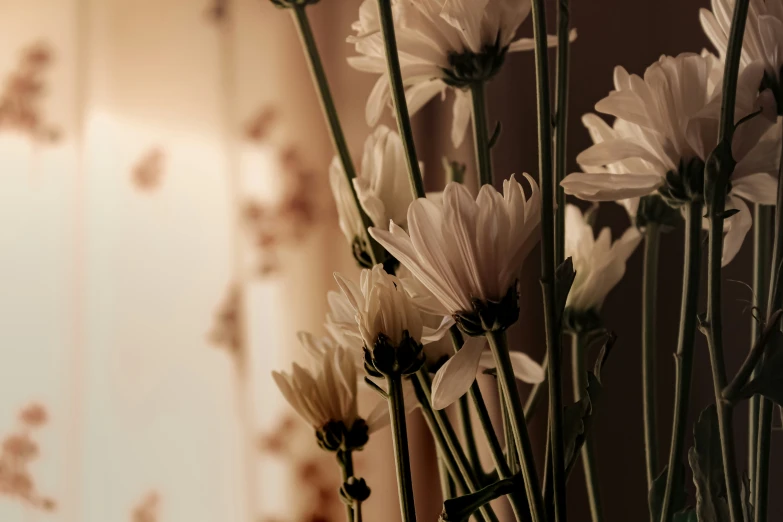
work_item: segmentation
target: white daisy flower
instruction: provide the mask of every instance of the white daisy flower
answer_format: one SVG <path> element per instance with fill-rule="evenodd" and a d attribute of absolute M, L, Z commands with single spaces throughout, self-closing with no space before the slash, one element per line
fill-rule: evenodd
<path fill-rule="evenodd" d="M 513 176 L 504 182 L 502 195 L 489 185 L 483 185 L 476 200 L 462 184 L 452 182 L 447 185 L 439 202 L 419 197 L 408 209 L 409 234 L 392 221 L 387 231 L 372 226 L 369 233 L 410 271 L 435 297 L 447 312 L 458 320 L 475 314 L 481 309 L 506 301 L 512 293 L 516 307 L 516 282 L 524 260 L 538 241 L 537 229 L 540 221 L 540 201 L 537 184 L 525 173 L 532 190 L 531 196 L 526 199 L 522 187 Z"/>
<path fill-rule="evenodd" d="M 513 40 L 518 28 L 527 17 L 531 8 L 530 0 L 393 0 L 393 13 L 403 81 L 405 85 L 409 111 L 412 115 L 438 94 L 445 95 L 447 88 L 452 87 L 455 93 L 454 116 L 452 139 L 455 147 L 462 143 L 472 116 L 470 93 L 466 90 L 473 83 L 486 81 L 495 75 L 503 63 L 506 53 L 534 49 L 533 39 L 527 38 Z M 367 123 L 373 127 L 378 121 L 384 108 L 391 104 L 385 51 L 376 0 L 364 0 L 359 11 L 359 19 L 352 27 L 356 34 L 348 38 L 348 43 L 353 43 L 359 56 L 349 58 L 349 63 L 358 70 L 381 75 L 368 100 L 366 114 Z M 550 36 L 548 42 L 551 47 L 557 44 L 556 37 Z M 571 40 L 577 36 L 572 30 Z"/>
<path fill-rule="evenodd" d="M 569 204 L 565 210 L 565 255 L 572 258 L 576 276 L 567 297 L 566 308 L 572 312 L 583 313 L 600 310 L 607 295 L 622 278 L 626 269 L 626 262 L 641 241 L 641 235 L 636 227 L 628 228 L 620 238 L 612 243 L 611 230 L 607 227 L 602 229 L 596 238 L 592 228 L 579 208 Z"/>
<path fill-rule="evenodd" d="M 367 433 L 374 431 L 388 423 L 386 406 L 384 402 L 379 403 L 367 417 L 366 421 L 359 416 L 357 402 L 357 370 L 350 350 L 336 343 L 328 337 L 318 339 L 308 334 L 300 334 L 300 340 L 313 360 L 310 368 L 294 364 L 291 372 L 271 372 L 274 380 L 284 397 L 299 415 L 318 432 L 326 433 L 325 437 L 346 437 L 355 444 L 355 449 L 361 447 L 366 440 Z M 346 441 L 341 439 L 338 444 Z"/>
<path fill-rule="evenodd" d="M 777 97 L 780 93 L 780 73 L 783 66 L 783 0 L 750 0 L 743 41 L 743 48 L 741 56 L 741 65 L 746 66 L 755 62 L 763 63 L 766 86 L 772 87 Z M 733 15 L 735 0 L 711 0 L 712 10 L 700 8 L 700 21 L 705 33 L 717 50 L 721 59 L 725 59 Z"/>
<path fill-rule="evenodd" d="M 578 163 L 590 171 L 568 175 L 561 184 L 567 193 L 589 201 L 614 201 L 658 194 L 675 206 L 702 196 L 704 163 L 717 144 L 721 97 L 722 66 L 714 55 L 683 54 L 676 57 L 664 56 L 646 70 L 644 78 L 630 74 L 621 67 L 615 69 L 615 90 L 595 105 L 598 111 L 615 116 L 625 123 L 616 123 L 609 133 L 609 126 L 599 127 L 603 137 L 577 157 Z M 766 173 L 777 172 L 776 155 L 768 153 L 771 142 L 761 139 L 773 123 L 763 114 L 741 124 L 736 131 L 732 151 L 737 164 L 731 180 L 731 191 L 727 199 L 727 209 L 736 208 L 741 212 L 728 220 L 723 262 L 728 264 L 744 240 L 744 223 L 750 219 L 749 212 L 739 196 L 757 203 L 774 204 L 776 178 Z M 743 70 L 738 80 L 736 114 L 737 120 L 758 111 L 767 100 L 757 92 L 764 67 L 754 62 Z"/>

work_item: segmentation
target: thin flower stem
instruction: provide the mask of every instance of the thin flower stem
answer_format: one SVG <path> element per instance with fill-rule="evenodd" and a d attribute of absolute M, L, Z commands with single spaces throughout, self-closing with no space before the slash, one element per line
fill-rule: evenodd
<path fill-rule="evenodd" d="M 558 43 L 556 65 L 556 111 L 555 134 L 555 190 L 557 207 L 556 212 L 556 229 L 555 260 L 557 266 L 564 261 L 565 215 L 566 200 L 564 191 L 559 183 L 565 178 L 567 154 L 567 136 L 570 46 L 569 38 L 570 20 L 570 13 L 569 0 L 559 0 L 558 4 L 557 19 L 558 24 L 557 35 Z"/>
<path fill-rule="evenodd" d="M 739 478 L 736 467 L 736 453 L 733 430 L 733 404 L 723 399 L 723 392 L 727 384 L 722 333 L 721 287 L 722 283 L 722 261 L 725 202 L 730 177 L 733 172 L 735 164 L 731 151 L 735 126 L 734 120 L 738 73 L 749 0 L 738 0 L 735 5 L 724 70 L 720 127 L 717 147 L 708 160 L 704 180 L 705 191 L 708 196 L 709 235 L 708 244 L 708 276 L 706 329 L 713 379 L 713 383 L 720 436 L 729 513 L 731 522 L 742 522 L 743 518 Z"/>
<path fill-rule="evenodd" d="M 421 173 L 416 151 L 411 122 L 408 109 L 398 53 L 391 0 L 377 0 L 382 32 L 386 53 L 390 87 L 399 130 L 408 163 L 408 170 L 412 191 L 415 198 L 426 197 Z"/>
<path fill-rule="evenodd" d="M 767 522 L 768 518 L 769 476 L 769 466 L 771 446 L 771 439 L 773 404 L 768 398 L 762 398 L 760 402 L 759 407 L 757 446 L 757 455 L 755 475 L 754 506 L 755 511 L 753 520 L 759 522 Z"/>
<path fill-rule="evenodd" d="M 549 393 L 549 420 L 551 428 L 555 509 L 557 522 L 567 522 L 566 489 L 563 434 L 563 415 L 561 353 L 561 335 L 555 296 L 555 259 L 554 188 L 552 156 L 552 132 L 551 125 L 552 115 L 550 101 L 549 74 L 547 52 L 547 30 L 544 0 L 533 0 L 532 7 L 537 85 L 538 130 L 539 148 L 539 181 L 542 201 L 541 222 L 541 270 L 547 350 L 549 357 L 548 375 Z"/>
<path fill-rule="evenodd" d="M 454 484 L 448 466 L 441 451 L 438 451 L 438 468 L 443 501 L 455 497 Z"/>
<path fill-rule="evenodd" d="M 530 422 L 536 411 L 537 407 L 540 403 L 544 395 L 548 388 L 548 381 L 546 375 L 544 380 L 534 385 L 529 395 L 524 408 L 526 422 Z M 544 372 L 548 372 L 548 355 L 545 355 L 542 365 Z"/>
<path fill-rule="evenodd" d="M 517 390 L 515 377 L 512 368 L 505 331 L 493 331 L 486 334 L 490 347 L 495 358 L 499 381 L 501 385 L 503 399 L 505 400 L 517 450 L 520 460 L 533 522 L 546 522 L 547 520 L 539 479 L 536 470 L 532 446 L 525 421 L 521 400 Z"/>
<path fill-rule="evenodd" d="M 693 202 L 685 206 L 685 249 L 680 320 L 677 351 L 675 355 L 676 371 L 674 414 L 666 487 L 661 512 L 661 522 L 671 522 L 673 514 L 672 496 L 676 475 L 683 465 L 683 450 L 687 429 L 687 422 L 690 397 L 695 335 L 697 315 L 701 258 L 701 223 L 702 203 Z"/>
<path fill-rule="evenodd" d="M 342 471 L 342 475 L 343 483 L 347 482 L 354 474 L 353 466 L 352 451 L 339 451 L 337 455 L 337 459 Z M 354 507 L 346 503 L 346 518 L 347 522 L 356 522 L 354 519 L 355 511 Z"/>
<path fill-rule="evenodd" d="M 457 405 L 462 435 L 470 464 L 478 477 L 483 476 L 483 471 L 476 441 L 469 405 L 469 400 L 467 395 L 463 395 L 458 401 Z"/>
<path fill-rule="evenodd" d="M 643 278 L 642 317 L 642 373 L 645 449 L 648 492 L 651 488 L 654 480 L 659 474 L 657 423 L 656 376 L 656 333 L 657 329 L 656 320 L 656 309 L 658 278 L 658 267 L 660 236 L 660 230 L 657 223 L 648 223 L 645 232 L 645 244 Z"/>
<path fill-rule="evenodd" d="M 305 52 L 312 77 L 318 92 L 322 108 L 330 133 L 330 137 L 334 148 L 339 158 L 350 189 L 354 197 L 354 202 L 362 219 L 365 238 L 362 238 L 369 247 L 367 253 L 371 258 L 373 265 L 382 258 L 380 245 L 371 238 L 367 232 L 367 228 L 373 225 L 360 203 L 352 181 L 356 177 L 356 173 L 344 133 L 339 118 L 323 65 L 304 5 L 296 5 L 290 9 Z"/>
<path fill-rule="evenodd" d="M 592 522 L 603 522 L 604 518 L 599 489 L 599 481 L 596 458 L 592 435 L 587 433 L 581 452 Z M 572 378 L 574 398 L 577 402 L 581 400 L 586 396 L 587 392 L 586 346 L 582 335 L 575 333 L 572 336 Z"/>
<path fill-rule="evenodd" d="M 436 439 L 445 445 L 441 448 L 441 453 L 451 455 L 453 463 L 456 467 L 454 477 L 460 487 L 467 493 L 474 493 L 479 490 L 481 486 L 459 442 L 457 435 L 444 410 L 434 410 L 431 406 L 431 384 L 429 375 L 425 369 L 416 373 L 414 386 L 421 391 L 417 391 L 423 411 L 427 415 L 431 415 L 435 423 L 433 429 L 438 432 Z M 489 505 L 481 507 L 477 515 L 481 521 L 497 522 L 497 516 Z"/>
<path fill-rule="evenodd" d="M 356 501 L 354 503 L 354 522 L 363 522 L 362 509 L 362 502 Z"/>
<path fill-rule="evenodd" d="M 487 441 L 493 462 L 501 479 L 512 478 L 514 474 L 506 461 L 503 451 L 496 434 L 478 382 L 474 380 L 469 392 Z M 528 509 L 527 501 L 521 497 L 520 492 L 509 493 L 509 499 L 517 521 L 525 520 L 522 513 L 527 513 Z M 455 353 L 463 343 L 462 335 L 455 326 L 450 331 Z M 509 447 L 514 447 L 510 436 L 508 442 Z M 501 394 L 501 403 L 504 403 Z"/>
<path fill-rule="evenodd" d="M 758 428 L 755 483 L 756 485 L 754 490 L 755 522 L 767 522 L 770 448 L 772 405 L 769 399 L 761 397 L 759 404 L 759 424 Z M 771 324 L 770 318 L 774 312 L 783 306 L 783 288 L 780 284 L 781 263 L 783 263 L 783 184 L 780 180 L 781 173 L 783 173 L 783 158 L 779 166 L 778 187 L 775 215 L 774 238 L 769 287 L 770 291 L 767 303 L 767 324 Z M 779 345 L 771 348 L 779 350 L 783 348 Z"/>
<path fill-rule="evenodd" d="M 405 409 L 401 376 L 387 376 L 388 395 L 392 435 L 396 466 L 402 522 L 415 522 L 416 518 L 410 460 L 409 455 Z"/>
<path fill-rule="evenodd" d="M 516 450 L 516 445 L 510 418 L 509 409 L 503 391 L 502 384 L 498 378 L 497 382 L 503 420 L 504 439 L 506 444 L 506 461 L 512 474 L 518 473 L 521 469 L 521 465 L 519 457 Z"/>
<path fill-rule="evenodd" d="M 756 204 L 754 210 L 753 284 L 753 305 L 755 310 L 751 322 L 751 346 L 755 345 L 761 333 L 761 319 L 766 317 L 766 298 L 769 291 L 768 284 L 770 275 L 771 255 L 771 248 L 770 235 L 772 220 L 774 216 L 774 208 L 766 205 Z M 756 482 L 756 464 L 759 417 L 759 396 L 754 396 L 749 399 L 748 452 L 748 474 L 751 478 L 750 491 L 751 498 L 753 498 Z"/>
<path fill-rule="evenodd" d="M 477 171 L 479 175 L 479 185 L 492 185 L 493 179 L 491 152 L 489 145 L 489 141 L 487 125 L 487 118 L 485 94 L 485 83 L 480 81 L 472 84 L 470 88 L 472 102 L 473 128 L 475 153 L 477 164 Z"/>

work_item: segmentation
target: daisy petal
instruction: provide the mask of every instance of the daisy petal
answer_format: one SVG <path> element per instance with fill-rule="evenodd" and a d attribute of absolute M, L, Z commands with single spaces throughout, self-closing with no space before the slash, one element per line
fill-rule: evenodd
<path fill-rule="evenodd" d="M 486 340 L 482 337 L 470 337 L 459 351 L 440 368 L 434 378 L 432 389 L 432 406 L 437 410 L 445 408 L 456 401 L 467 392 L 475 380 L 480 360 Z"/>
<path fill-rule="evenodd" d="M 574 173 L 567 176 L 561 183 L 565 193 L 587 201 L 615 201 L 628 198 L 641 197 L 653 193 L 664 181 L 662 177 L 656 174 L 620 174 L 598 173 Z"/>
<path fill-rule="evenodd" d="M 514 374 L 518 380 L 532 384 L 543 382 L 545 375 L 544 368 L 523 352 L 512 351 L 509 353 L 511 361 Z M 488 350 L 484 350 L 480 358 L 480 366 L 486 368 L 497 368 L 493 354 Z"/>

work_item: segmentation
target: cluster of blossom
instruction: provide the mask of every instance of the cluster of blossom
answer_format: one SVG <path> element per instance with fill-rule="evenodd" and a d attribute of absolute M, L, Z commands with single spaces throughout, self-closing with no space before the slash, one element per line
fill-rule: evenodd
<path fill-rule="evenodd" d="M 273 374 L 288 403 L 316 430 L 318 442 L 345 462 L 345 454 L 362 448 L 370 433 L 391 422 L 395 437 L 400 428 L 399 405 L 421 405 L 426 417 L 447 433 L 437 412 L 474 390 L 479 368 L 494 369 L 500 381 L 512 375 L 528 384 L 545 381 L 545 369 L 522 352 L 509 352 L 502 333 L 519 319 L 517 282 L 526 259 L 540 239 L 544 207 L 538 183 L 523 173 L 528 192 L 513 174 L 503 181 L 502 192 L 484 183 L 475 194 L 463 182 L 449 181 L 441 191 L 424 194 L 408 181 L 416 170 L 407 138 L 380 124 L 369 135 L 355 176 L 342 155 L 334 158 L 329 174 L 342 232 L 363 269 L 358 281 L 336 273 L 339 292 L 330 292 L 325 337 L 301 334 L 301 342 L 313 361 L 310 366 L 294 365 L 293 372 Z M 570 174 L 560 184 L 565 193 L 590 202 L 617 202 L 627 209 L 632 225 L 614 242 L 608 227 L 595 234 L 590 214 L 569 203 L 563 211 L 564 257 L 570 259 L 573 281 L 563 297 L 562 330 L 577 335 L 601 328 L 600 311 L 608 294 L 624 277 L 627 262 L 648 231 L 671 225 L 696 208 L 696 226 L 708 226 L 712 218 L 699 213 L 706 200 L 704 171 L 719 144 L 724 67 L 734 1 L 714 0 L 712 11 L 702 10 L 701 23 L 719 52 L 660 57 L 641 77 L 616 67 L 613 92 L 596 104 L 595 111 L 615 118 L 611 123 L 592 113 L 581 118 L 595 143 L 576 157 L 582 172 Z M 531 10 L 531 1 L 489 0 L 364 0 L 349 39 L 358 54 L 348 60 L 357 70 L 381 75 L 367 100 L 367 123 L 375 127 L 385 108 L 405 101 L 412 115 L 434 97 L 452 92 L 454 97 L 453 145 L 461 144 L 472 118 L 478 122 L 474 88 L 495 77 L 509 51 L 534 49 L 533 39 L 514 40 L 517 30 Z M 733 139 L 730 154 L 735 164 L 726 192 L 722 265 L 732 262 L 753 223 L 747 203 L 775 205 L 781 136 L 778 114 L 783 114 L 783 89 L 779 81 L 783 58 L 783 1 L 752 0 L 736 91 Z M 357 407 L 357 382 L 366 381 L 384 397 L 373 410 L 362 414 Z M 398 64 L 388 59 L 388 19 L 383 19 L 383 6 L 388 4 L 396 36 Z M 510 412 L 521 463 L 525 465 L 524 420 Z M 292 9 L 300 24 L 309 0 L 273 0 L 278 6 Z M 500 386 L 510 411 L 520 401 L 506 380 Z M 450 356 L 433 347 L 448 332 L 455 347 Z M 404 98 L 394 98 L 394 76 L 386 68 L 397 67 Z M 536 478 L 525 475 L 528 498 L 536 499 Z M 546 522 L 541 510 L 530 504 L 533 521 Z M 477 494 L 467 472 L 463 492 Z M 672 481 L 670 475 L 664 511 L 668 514 Z M 497 462 L 499 476 L 505 479 L 504 462 Z M 349 503 L 360 499 L 342 491 Z M 397 457 L 408 450 L 396 444 Z"/>

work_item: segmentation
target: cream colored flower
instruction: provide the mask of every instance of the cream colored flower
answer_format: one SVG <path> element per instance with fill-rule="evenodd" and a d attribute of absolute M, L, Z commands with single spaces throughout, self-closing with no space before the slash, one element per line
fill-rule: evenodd
<path fill-rule="evenodd" d="M 413 201 L 408 210 L 409 234 L 392 221 L 387 231 L 372 226 L 370 234 L 408 269 L 437 299 L 450 315 L 473 313 L 476 303 L 496 303 L 502 301 L 515 286 L 523 262 L 538 240 L 537 230 L 540 220 L 540 201 L 537 184 L 525 173 L 532 190 L 531 196 L 526 199 L 522 187 L 513 176 L 504 182 L 502 195 L 489 185 L 483 186 L 475 200 L 464 186 L 458 183 L 447 184 L 440 202 L 422 198 Z"/>
<path fill-rule="evenodd" d="M 373 298 L 378 298 L 373 307 L 368 303 L 363 292 L 370 286 L 370 293 L 376 281 L 381 281 L 381 287 L 392 287 L 395 292 L 399 289 L 405 292 L 405 297 L 394 295 L 394 297 L 405 303 L 404 307 L 412 318 L 417 318 L 414 332 L 408 332 L 413 336 L 415 332 L 420 332 L 417 342 L 426 345 L 440 340 L 454 323 L 453 319 L 446 314 L 429 311 L 422 307 L 424 296 L 413 294 L 418 282 L 410 277 L 398 278 L 385 273 L 382 266 L 378 265 L 371 270 L 366 269 L 362 271 L 359 285 L 339 274 L 335 275 L 342 292 L 329 291 L 327 295 L 329 310 L 326 316 L 325 326 L 329 333 L 343 345 L 350 348 L 359 361 L 359 365 L 363 366 L 363 347 L 372 347 L 377 336 L 369 332 L 366 337 L 362 332 L 372 330 L 361 325 L 368 314 L 358 312 L 353 302 L 359 303 L 375 310 L 379 315 L 375 318 L 384 321 L 380 316 L 383 312 L 380 300 L 387 292 L 376 292 Z M 420 331 L 418 327 L 419 321 L 421 325 Z"/>
<path fill-rule="evenodd" d="M 745 66 L 757 62 L 764 64 L 765 76 L 780 88 L 780 72 L 783 65 L 783 0 L 750 0 L 743 42 L 743 50 L 741 56 L 741 64 Z M 712 10 L 700 9 L 700 21 L 705 33 L 717 50 L 721 59 L 725 59 L 735 2 L 734 0 L 711 0 Z"/>
<path fill-rule="evenodd" d="M 357 405 L 357 371 L 353 356 L 348 349 L 336 344 L 329 338 L 318 339 L 308 334 L 301 334 L 300 339 L 313 361 L 312 368 L 306 368 L 294 363 L 292 372 L 272 372 L 273 378 L 287 401 L 302 418 L 317 430 L 321 430 L 331 423 L 341 423 L 349 433 L 360 418 Z M 377 408 L 368 418 L 366 422 L 371 431 L 383 425 L 385 404 L 383 408 Z"/>
<path fill-rule="evenodd" d="M 593 228 L 585 219 L 578 207 L 568 204 L 565 211 L 565 255 L 572 258 L 576 276 L 567 298 L 566 308 L 577 313 L 581 313 L 599 310 L 608 294 L 622 278 L 626 269 L 626 262 L 641 241 L 641 233 L 634 227 L 627 229 L 620 238 L 612 243 L 611 230 L 607 227 L 602 229 L 598 237 L 594 237 Z"/>
<path fill-rule="evenodd" d="M 462 142 L 472 116 L 470 95 L 465 89 L 475 82 L 487 80 L 496 74 L 508 52 L 534 49 L 532 39 L 513 40 L 517 30 L 531 10 L 530 0 L 392 0 L 395 26 L 401 69 L 409 110 L 412 115 L 438 94 L 445 95 L 447 88 L 454 87 L 455 96 L 452 141 L 456 147 Z M 374 126 L 391 99 L 387 74 L 385 51 L 376 0 L 365 0 L 360 7 L 358 20 L 352 26 L 356 34 L 348 38 L 348 43 L 353 43 L 359 56 L 349 58 L 349 63 L 358 70 L 381 75 L 368 100 L 366 114 L 368 124 Z M 556 45 L 556 38 L 550 36 L 549 45 Z"/>
<path fill-rule="evenodd" d="M 713 55 L 682 54 L 676 57 L 663 57 L 647 69 L 643 78 L 628 74 L 621 66 L 615 69 L 615 90 L 595 105 L 597 110 L 614 116 L 623 123 L 616 122 L 612 129 L 592 118 L 594 139 L 600 133 L 600 140 L 579 155 L 577 161 L 587 172 L 568 175 L 562 183 L 565 192 L 589 201 L 618 201 L 657 193 L 675 205 L 693 198 L 701 198 L 704 163 L 717 144 L 720 111 L 722 66 Z M 750 217 L 746 206 L 737 196 L 759 203 L 773 204 L 776 179 L 766 173 L 777 172 L 776 154 L 769 154 L 771 141 L 761 139 L 773 123 L 761 114 L 741 124 L 736 131 L 732 151 L 737 164 L 731 180 L 731 191 L 727 200 L 727 208 L 738 208 L 741 212 L 728 220 L 727 235 L 724 245 L 724 264 L 728 263 L 742 244 L 744 223 Z M 757 112 L 764 98 L 759 96 L 758 89 L 763 69 L 759 64 L 751 64 L 740 73 L 737 91 L 736 120 Z"/>
<path fill-rule="evenodd" d="M 391 220 L 399 221 L 405 227 L 407 209 L 413 198 L 407 172 L 407 164 L 402 142 L 398 134 L 382 124 L 374 130 L 366 140 L 360 169 L 353 181 L 355 191 L 364 211 L 375 226 L 383 226 Z M 348 240 L 353 243 L 356 237 L 363 237 L 363 225 L 342 167 L 336 157 L 330 170 L 330 178 L 333 194 L 337 204 L 341 229 Z"/>

